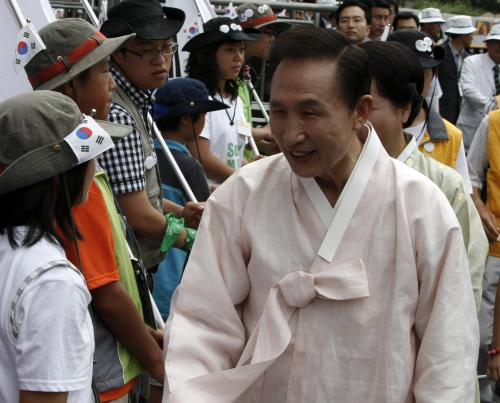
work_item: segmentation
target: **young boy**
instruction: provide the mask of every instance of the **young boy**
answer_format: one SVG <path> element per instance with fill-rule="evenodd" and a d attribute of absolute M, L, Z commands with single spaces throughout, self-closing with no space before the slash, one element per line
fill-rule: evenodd
<path fill-rule="evenodd" d="M 127 125 L 132 128 L 132 134 L 116 145 L 115 152 L 104 154 L 99 160 L 108 173 L 111 185 L 133 231 L 137 238 L 141 255 L 149 271 L 154 273 L 164 256 L 160 247 L 179 221 L 178 217 L 184 220 L 189 227 L 197 228 L 204 206 L 188 203 L 184 208 L 161 198 L 161 182 L 157 165 L 157 158 L 153 144 L 154 134 L 151 124 L 146 120 L 150 110 L 152 90 L 161 87 L 167 80 L 172 58 L 177 49 L 177 44 L 173 42 L 174 36 L 181 28 L 185 18 L 184 12 L 178 8 L 162 7 L 157 0 L 124 0 L 108 10 L 108 19 L 101 27 L 102 32 L 111 37 L 135 33 L 136 37 L 123 48 L 113 53 L 110 71 L 117 84 L 117 90 L 114 94 L 109 116 L 110 121 Z M 193 239 L 183 229 L 180 234 L 174 233 L 170 239 L 176 241 L 176 246 L 190 246 Z"/>
<path fill-rule="evenodd" d="M 216 100 L 212 100 L 204 83 L 198 80 L 187 78 L 179 78 L 168 82 L 156 92 L 153 107 L 153 116 L 170 150 L 198 201 L 203 202 L 209 197 L 210 193 L 205 173 L 199 162 L 193 158 L 185 145 L 185 141 L 196 141 L 205 124 L 205 113 L 228 108 L 225 104 Z M 166 257 L 160 264 L 158 272 L 154 274 L 155 286 L 153 295 L 163 317 L 168 317 L 171 299 L 172 295 L 180 281 L 186 257 L 186 253 L 178 249 L 171 249 Z M 158 152 L 158 161 L 162 182 L 163 197 L 184 206 L 188 199 L 168 161 L 162 152 Z"/>
<path fill-rule="evenodd" d="M 162 383 L 164 375 L 162 352 L 160 346 L 162 334 L 146 326 L 143 320 L 149 318 L 151 308 L 146 299 L 141 300 L 140 289 L 144 285 L 135 278 L 123 227 L 123 222 L 116 209 L 106 173 L 100 168 L 90 189 L 88 202 L 73 209 L 74 220 L 84 239 L 78 242 L 78 255 L 72 242 L 66 242 L 65 251 L 71 261 L 81 268 L 92 296 L 96 345 L 94 359 L 93 378 L 103 402 L 114 401 L 127 397 L 146 369 L 153 377 Z M 82 19 L 62 19 L 47 25 L 39 33 L 47 48 L 35 56 L 25 68 L 34 90 L 45 89 L 58 91 L 73 98 L 82 112 L 88 115 L 94 114 L 97 119 L 106 119 L 109 110 L 112 92 L 117 88 L 109 73 L 110 54 L 118 49 L 135 35 L 130 35 L 108 39 Z M 149 320 L 150 326 L 155 324 Z"/>

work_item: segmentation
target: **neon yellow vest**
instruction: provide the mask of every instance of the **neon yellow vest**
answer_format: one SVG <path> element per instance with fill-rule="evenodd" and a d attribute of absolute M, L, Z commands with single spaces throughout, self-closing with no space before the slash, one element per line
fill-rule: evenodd
<path fill-rule="evenodd" d="M 447 140 L 432 141 L 428 132 L 425 133 L 423 140 L 419 146 L 419 150 L 426 155 L 452 168 L 455 168 L 458 154 L 460 149 L 460 145 L 462 140 L 462 132 L 447 120 L 443 119 L 448 136 Z"/>

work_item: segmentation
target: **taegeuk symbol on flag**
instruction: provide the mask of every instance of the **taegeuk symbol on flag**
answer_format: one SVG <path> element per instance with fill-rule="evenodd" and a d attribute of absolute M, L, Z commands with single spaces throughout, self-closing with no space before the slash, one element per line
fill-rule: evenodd
<path fill-rule="evenodd" d="M 16 72 L 20 71 L 38 52 L 46 48 L 38 33 L 29 20 L 27 22 L 21 29 L 17 37 L 17 43 L 15 51 L 14 64 L 14 68 Z"/>
<path fill-rule="evenodd" d="M 85 120 L 66 137 L 65 140 L 71 148 L 79 163 L 83 163 L 92 159 L 104 152 L 113 147 L 113 142 L 109 134 L 91 117 L 85 115 Z"/>

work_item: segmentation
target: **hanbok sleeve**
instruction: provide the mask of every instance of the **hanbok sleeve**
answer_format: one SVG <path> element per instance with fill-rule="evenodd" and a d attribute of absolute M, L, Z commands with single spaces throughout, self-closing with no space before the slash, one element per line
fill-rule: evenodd
<path fill-rule="evenodd" d="M 242 235 L 242 214 L 245 195 L 230 184 L 235 181 L 233 176 L 213 194 L 207 203 L 192 252 L 181 283 L 174 296 L 165 337 L 166 361 L 165 393 L 164 400 L 175 387 L 185 381 L 209 373 L 236 366 L 245 345 L 246 339 L 245 331 L 237 306 L 244 301 L 249 291 L 249 282 L 246 269 L 248 258 L 247 246 Z"/>
<path fill-rule="evenodd" d="M 476 308 L 476 311 L 479 312 L 481 302 L 482 288 L 482 282 L 486 260 L 488 254 L 489 246 L 487 238 L 484 232 L 483 226 L 479 215 L 470 196 L 463 193 L 464 189 L 460 192 L 457 192 L 455 199 L 451 202 L 461 226 L 469 264 L 469 269 Z"/>
<path fill-rule="evenodd" d="M 479 337 L 478 324 L 463 238 L 460 229 L 452 211 L 441 193 L 434 192 L 424 205 L 432 206 L 432 210 L 423 207 L 415 224 L 415 242 L 418 280 L 419 284 L 419 300 L 416 311 L 415 322 L 415 330 L 417 337 L 417 356 L 414 377 L 414 394 L 416 403 L 461 403 L 474 401 L 475 391 L 475 378 Z"/>

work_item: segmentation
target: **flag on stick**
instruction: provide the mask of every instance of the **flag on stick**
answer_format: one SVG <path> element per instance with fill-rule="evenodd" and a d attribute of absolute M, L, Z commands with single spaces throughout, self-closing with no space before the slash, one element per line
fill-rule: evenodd
<path fill-rule="evenodd" d="M 101 0 L 101 2 L 99 14 L 99 27 L 101 27 L 104 22 L 108 19 L 107 14 L 108 4 L 108 0 Z"/>
<path fill-rule="evenodd" d="M 232 2 L 231 1 L 226 9 L 225 8 L 224 16 L 232 19 L 236 19 L 238 16 L 237 12 L 235 7 L 234 7 Z"/>
<path fill-rule="evenodd" d="M 15 51 L 14 64 L 14 68 L 16 72 L 20 71 L 38 52 L 46 48 L 38 33 L 29 20 L 26 23 L 20 30 L 17 37 L 17 45 Z"/>

